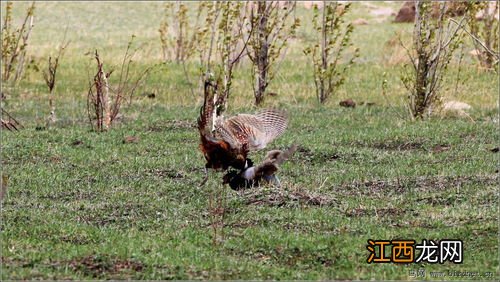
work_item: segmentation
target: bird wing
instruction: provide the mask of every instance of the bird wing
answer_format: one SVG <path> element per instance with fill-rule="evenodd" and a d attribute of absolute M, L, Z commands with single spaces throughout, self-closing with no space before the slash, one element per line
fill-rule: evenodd
<path fill-rule="evenodd" d="M 244 146 L 248 148 L 248 150 L 253 151 L 261 149 L 276 138 L 283 134 L 288 124 L 288 119 L 286 114 L 282 111 L 272 109 L 268 109 L 254 115 L 246 114 L 240 114 L 219 122 L 216 125 L 216 135 L 218 136 L 228 143 L 234 148 L 240 148 Z"/>
<path fill-rule="evenodd" d="M 297 149 L 297 145 L 293 144 L 291 147 L 284 151 L 278 150 L 273 150 L 269 151 L 266 155 L 265 160 L 269 160 L 273 162 L 275 164 L 280 165 L 291 157 Z"/>
<path fill-rule="evenodd" d="M 267 153 L 265 158 L 262 163 L 255 167 L 253 171 L 253 176 L 256 178 L 264 176 L 270 176 L 274 174 L 274 173 L 278 171 L 278 165 L 281 165 L 285 161 L 291 157 L 298 147 L 294 143 L 291 147 L 284 151 L 278 150 L 272 150 Z"/>

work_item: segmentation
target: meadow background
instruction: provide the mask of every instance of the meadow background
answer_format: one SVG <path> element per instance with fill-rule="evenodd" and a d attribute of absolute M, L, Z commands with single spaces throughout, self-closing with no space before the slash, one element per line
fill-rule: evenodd
<path fill-rule="evenodd" d="M 425 268 L 429 280 L 429 271 L 465 271 L 494 272 L 493 276 L 482 279 L 498 279 L 498 127 L 498 74 L 483 70 L 469 53 L 473 48 L 468 38 L 463 48 L 464 57 L 460 66 L 455 58 L 444 80 L 443 95 L 446 100 L 458 100 L 471 105 L 470 118 L 455 115 L 434 117 L 424 121 L 411 121 L 404 107 L 406 91 L 399 78 L 405 63 L 404 52 L 395 42 L 398 33 L 410 45 L 412 25 L 391 23 L 393 16 L 379 12 L 390 7 L 396 13 L 402 2 L 355 2 L 347 20 L 365 18 L 369 24 L 355 26 L 352 43 L 360 49 L 360 56 L 348 73 L 345 83 L 325 105 L 319 105 L 316 98 L 310 60 L 301 50 L 312 40 L 311 11 L 299 6 L 297 14 L 302 23 L 269 90 L 278 94 L 265 100 L 263 107 L 273 106 L 289 110 L 291 122 L 287 133 L 268 147 L 282 149 L 293 143 L 299 144 L 299 151 L 280 171 L 283 188 L 266 187 L 239 192 L 225 188 L 226 206 L 223 243 L 213 245 L 208 200 L 212 188 L 219 186 L 220 175 L 213 175 L 206 187 L 197 187 L 203 176 L 204 159 L 198 149 L 198 132 L 194 127 L 203 93 L 191 94 L 182 68 L 174 63 L 167 63 L 156 69 L 139 89 L 132 104 L 123 108 L 121 120 L 109 132 L 97 133 L 90 130 L 86 107 L 89 71 L 94 72 L 95 64 L 89 53 L 97 49 L 106 65 L 119 66 L 131 35 L 140 48 L 134 58 L 138 69 L 160 63 L 162 59 L 158 29 L 163 13 L 163 2 L 40 2 L 36 4 L 35 21 L 28 53 L 42 69 L 49 55 L 55 55 L 67 29 L 66 37 L 70 44 L 61 62 L 56 90 L 57 124 L 49 128 L 44 125 L 48 114 L 48 91 L 40 71 L 32 66 L 16 87 L 1 86 L 6 98 L 1 104 L 25 127 L 18 132 L 1 131 L 2 172 L 9 176 L 9 190 L 1 208 L 2 224 L 2 279 L 392 279 L 407 280 L 411 269 Z M 464 263 L 437 265 L 367 264 L 367 239 L 460 239 L 464 241 Z M 249 63 L 244 61 L 236 70 L 228 112 L 254 112 Z M 347 98 L 375 105 L 343 108 L 337 104 Z M 14 4 L 14 18 L 20 20 L 29 2 Z M 382 82 L 386 78 L 388 87 L 386 97 L 382 97 Z M 123 143 L 126 136 L 137 136 L 137 142 Z M 196 76 L 196 66 L 191 63 L 189 71 Z M 261 159 L 266 152 L 260 152 L 254 158 Z M 148 98 L 147 93 L 155 93 L 155 99 Z"/>

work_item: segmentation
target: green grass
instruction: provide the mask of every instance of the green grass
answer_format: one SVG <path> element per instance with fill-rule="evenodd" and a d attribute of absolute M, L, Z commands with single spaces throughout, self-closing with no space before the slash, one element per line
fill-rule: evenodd
<path fill-rule="evenodd" d="M 478 70 L 475 62 L 467 55 L 461 71 L 462 81 L 455 92 L 456 63 L 451 66 L 443 88 L 445 97 L 472 104 L 471 118 L 436 117 L 422 122 L 413 122 L 406 118 L 402 105 L 406 93 L 399 80 L 401 65 L 386 65 L 384 44 L 399 30 L 409 32 L 412 25 L 396 25 L 387 21 L 358 27 L 353 36 L 355 45 L 361 48 L 361 59 L 351 70 L 345 84 L 327 105 L 319 107 L 315 100 L 309 60 L 300 53 L 311 31 L 307 25 L 308 11 L 300 10 L 299 15 L 305 19 L 298 39 L 292 42 L 287 59 L 270 89 L 279 95 L 266 100 L 266 105 L 286 108 L 291 114 L 290 126 L 284 136 L 273 142 L 269 148 L 284 148 L 296 142 L 301 148 L 279 173 L 283 188 L 264 187 L 240 192 L 219 185 L 221 174 L 212 173 L 205 187 L 199 187 L 204 161 L 198 149 L 198 134 L 194 126 L 201 97 L 191 97 L 181 67 L 166 65 L 151 76 L 132 105 L 123 109 L 123 119 L 109 132 L 99 134 L 91 131 L 86 117 L 87 65 L 90 60 L 84 53 L 94 48 L 102 50 L 105 61 L 118 65 L 131 33 L 147 46 L 138 53 L 137 63 L 142 67 L 157 63 L 159 57 L 158 20 L 161 16 L 160 3 L 74 3 L 48 2 L 37 3 L 38 23 L 33 32 L 31 55 L 40 59 L 55 51 L 67 24 L 72 42 L 61 67 L 57 95 L 59 123 L 50 129 L 43 128 L 47 112 L 47 92 L 40 73 L 30 71 L 18 87 L 10 88 L 4 106 L 26 127 L 17 133 L 1 131 L 2 172 L 10 176 L 8 194 L 2 204 L 2 279 L 347 279 L 408 280 L 410 271 L 424 267 L 430 280 L 430 271 L 465 271 L 494 272 L 493 280 L 499 278 L 498 243 L 498 154 L 490 150 L 498 146 L 497 75 Z M 416 264 L 412 265 L 368 264 L 367 240 L 402 239 L 461 239 L 464 243 L 464 264 Z M 253 112 L 248 64 L 238 69 L 229 112 Z M 213 189 L 223 189 L 225 197 L 224 239 L 214 246 L 208 202 Z M 340 100 L 347 97 L 377 104 L 347 109 L 336 106 Z M 381 83 L 384 71 L 389 82 L 389 98 L 381 98 Z M 369 11 L 361 2 L 355 5 L 353 19 Z M 136 143 L 123 143 L 124 136 L 139 137 Z M 156 99 L 148 99 L 141 94 L 150 91 L 156 92 Z M 259 161 L 266 152 L 259 152 L 253 157 Z M 398 3 L 382 3 L 396 8 Z"/>

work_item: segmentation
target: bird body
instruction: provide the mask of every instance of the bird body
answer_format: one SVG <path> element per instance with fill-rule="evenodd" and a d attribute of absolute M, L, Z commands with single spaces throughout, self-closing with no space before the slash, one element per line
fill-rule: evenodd
<path fill-rule="evenodd" d="M 283 134 L 288 124 L 288 119 L 286 113 L 282 111 L 274 109 L 267 109 L 255 114 L 239 114 L 228 118 L 224 118 L 221 113 L 221 109 L 226 107 L 220 104 L 219 99 L 215 99 L 217 90 L 209 81 L 206 81 L 204 103 L 200 110 L 200 115 L 198 119 L 198 128 L 200 135 L 200 148 L 206 160 L 205 169 L 205 173 L 209 169 L 220 170 L 224 171 L 231 167 L 240 170 L 244 170 L 249 168 L 248 163 L 248 156 L 249 152 L 260 150 L 264 148 L 276 138 Z M 247 174 L 252 173 L 249 170 Z"/>
<path fill-rule="evenodd" d="M 206 168 L 219 169 L 225 170 L 229 167 L 233 167 L 237 169 L 243 169 L 249 152 L 259 150 L 264 148 L 272 141 L 283 133 L 287 125 L 287 118 L 284 112 L 272 109 L 267 109 L 255 115 L 245 114 L 237 115 L 227 119 L 218 119 L 213 132 L 206 130 L 200 129 L 201 142 L 200 147 L 207 161 Z"/>

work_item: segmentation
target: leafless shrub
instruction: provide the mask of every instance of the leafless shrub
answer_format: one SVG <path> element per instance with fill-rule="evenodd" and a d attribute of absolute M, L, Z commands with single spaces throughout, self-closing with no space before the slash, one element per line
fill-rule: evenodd
<path fill-rule="evenodd" d="M 277 67 L 278 59 L 286 46 L 288 40 L 295 35 L 295 32 L 299 25 L 299 20 L 295 18 L 289 21 L 296 8 L 296 2 L 288 1 L 281 3 L 283 1 L 259 1 L 250 5 L 249 29 L 254 31 L 251 36 L 248 44 L 247 53 L 253 65 L 253 81 L 255 104 L 257 105 L 261 104 L 265 96 L 266 89 L 277 71 Z"/>
<path fill-rule="evenodd" d="M 354 59 L 358 56 L 358 50 L 356 47 L 354 54 L 347 63 L 341 65 L 341 61 L 344 57 L 344 53 L 349 46 L 352 46 L 350 36 L 353 30 L 353 24 L 345 24 L 345 16 L 349 9 L 351 4 L 340 4 L 337 2 L 323 2 L 323 7 L 320 15 L 318 5 L 314 5 L 314 12 L 313 25 L 316 31 L 320 34 L 317 42 L 312 46 L 305 49 L 304 54 L 312 56 L 314 71 L 314 80 L 318 99 L 320 103 L 324 103 L 336 90 L 340 86 L 344 83 L 347 70 L 354 63 Z"/>
<path fill-rule="evenodd" d="M 135 52 L 131 50 L 134 36 L 129 42 L 120 67 L 119 79 L 115 87 L 112 87 L 109 81 L 110 76 L 113 70 L 106 73 L 103 68 L 104 65 L 99 56 L 96 49 L 94 57 L 97 64 L 97 72 L 94 77 L 93 81 L 89 81 L 89 87 L 87 99 L 87 110 L 91 126 L 97 131 L 105 131 L 109 129 L 118 116 L 123 103 L 128 100 L 130 106 L 133 96 L 137 89 L 154 68 L 155 66 L 148 67 L 144 70 L 134 77 L 131 73 L 131 66 Z"/>
<path fill-rule="evenodd" d="M 100 59 L 97 50 L 95 52 L 95 57 L 97 64 L 97 72 L 94 77 L 92 83 L 89 88 L 87 102 L 87 107 L 89 119 L 92 127 L 97 131 L 106 131 L 111 125 L 111 108 L 110 104 L 108 79 L 112 72 L 105 73 L 103 69 L 103 64 Z"/>
<path fill-rule="evenodd" d="M 131 69 L 133 61 L 133 58 L 137 51 L 140 47 L 132 50 L 133 42 L 135 36 L 133 35 L 128 43 L 126 51 L 122 60 L 120 68 L 119 80 L 116 87 L 111 89 L 115 96 L 115 100 L 113 108 L 112 116 L 115 117 L 117 116 L 119 111 L 122 104 L 122 100 L 126 99 L 128 96 L 128 103 L 130 106 L 132 102 L 137 89 L 145 80 L 149 75 L 158 65 L 155 65 L 147 67 L 141 71 L 139 71 L 132 73 Z"/>
<path fill-rule="evenodd" d="M 407 50 L 411 63 L 410 70 L 403 73 L 401 79 L 408 92 L 408 108 L 412 118 L 417 119 L 422 119 L 431 113 L 434 108 L 438 108 L 441 102 L 440 89 L 441 83 L 450 61 L 453 53 L 461 43 L 459 31 L 461 25 L 465 18 L 464 16 L 457 27 L 452 27 L 451 22 L 446 25 L 445 14 L 447 2 L 440 2 L 440 13 L 437 19 L 432 19 L 431 12 L 431 1 L 418 1 L 416 7 L 416 16 L 414 28 L 412 50 Z"/>
<path fill-rule="evenodd" d="M 51 56 L 49 56 L 47 70 L 43 72 L 43 77 L 49 90 L 49 107 L 50 111 L 48 119 L 48 124 L 54 124 L 56 120 L 56 115 L 55 96 L 54 91 L 56 83 L 56 78 L 57 70 L 59 65 L 59 61 L 62 57 L 63 54 L 69 43 L 64 44 L 64 39 L 63 42 L 59 48 L 57 56 L 55 57 L 53 62 Z"/>
<path fill-rule="evenodd" d="M 2 63 L 3 67 L 2 74 L 2 82 L 6 82 L 10 81 L 16 83 L 22 76 L 24 70 L 29 39 L 33 26 L 35 6 L 35 1 L 28 8 L 22 24 L 19 28 L 13 26 L 12 12 L 13 6 L 13 2 L 7 2 L 3 25 L 1 34 L 2 36 Z"/>

